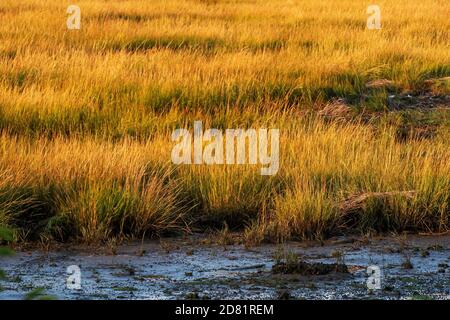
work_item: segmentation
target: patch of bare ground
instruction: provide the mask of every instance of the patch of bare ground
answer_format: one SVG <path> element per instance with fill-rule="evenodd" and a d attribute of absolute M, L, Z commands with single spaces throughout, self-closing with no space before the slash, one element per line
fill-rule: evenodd
<path fill-rule="evenodd" d="M 447 87 L 450 87 L 450 77 L 445 77 L 441 78 L 424 80 L 414 91 L 405 90 L 402 92 L 389 94 L 387 98 L 387 105 L 390 111 L 391 110 L 424 109 L 437 108 L 450 108 L 450 95 L 446 94 L 446 91 L 448 93 Z M 319 113 L 326 116 L 340 116 L 348 114 L 351 110 L 345 98 L 337 98 L 325 106 Z M 395 92 L 398 87 L 396 83 L 392 80 L 384 79 L 376 79 L 365 84 L 365 88 L 369 90 L 385 89 L 389 92 Z"/>
<path fill-rule="evenodd" d="M 299 261 L 295 263 L 290 263 L 282 262 L 276 263 L 272 268 L 272 273 L 277 274 L 297 274 L 306 276 L 317 275 L 324 275 L 332 273 L 349 273 L 348 267 L 344 264 L 332 263 L 325 263 L 317 262 L 311 263 L 304 261 Z"/>
<path fill-rule="evenodd" d="M 387 102 L 390 110 L 420 109 L 443 108 L 450 108 L 450 95 L 436 95 L 431 92 L 426 92 L 417 94 L 413 93 L 409 93 L 397 94 L 389 95 Z"/>
<path fill-rule="evenodd" d="M 424 80 L 418 87 L 417 91 L 411 92 L 406 91 L 404 92 L 395 94 L 391 94 L 388 96 L 387 103 L 389 110 L 422 109 L 439 108 L 450 108 L 450 96 L 442 92 L 446 92 L 445 88 L 450 86 L 450 77 L 444 77 L 442 78 Z M 397 86 L 394 81 L 386 79 L 379 79 L 368 82 L 365 87 L 371 89 L 382 89 L 391 90 Z"/>
<path fill-rule="evenodd" d="M 394 87 L 395 83 L 394 81 L 386 79 L 375 79 L 377 80 L 373 80 L 367 83 L 366 83 L 365 87 L 369 89 L 385 88 Z"/>
<path fill-rule="evenodd" d="M 352 116 L 353 112 L 350 106 L 344 98 L 340 98 L 333 100 L 327 104 L 318 112 L 319 116 L 323 117 L 324 119 L 338 121 L 346 121 L 353 117 Z"/>

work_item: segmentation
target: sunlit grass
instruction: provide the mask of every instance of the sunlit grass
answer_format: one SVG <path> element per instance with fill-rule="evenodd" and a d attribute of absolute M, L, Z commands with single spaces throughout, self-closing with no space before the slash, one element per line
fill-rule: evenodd
<path fill-rule="evenodd" d="M 140 237 L 224 227 L 243 230 L 249 242 L 280 241 L 295 238 L 319 238 L 349 231 L 441 231 L 449 228 L 450 167 L 448 146 L 450 117 L 448 110 L 387 113 L 389 95 L 432 93 L 437 96 L 450 95 L 450 82 L 443 80 L 429 87 L 428 80 L 450 76 L 450 2 L 445 0 L 377 1 L 382 11 L 382 30 L 366 30 L 366 1 L 341 0 L 211 1 L 190 0 L 77 1 L 82 13 L 81 30 L 66 30 L 66 3 L 54 0 L 1 1 L 0 8 L 0 224 L 14 226 L 22 239 L 50 239 L 95 242 L 111 238 Z M 281 134 L 281 165 L 277 176 L 265 177 L 259 175 L 259 166 L 173 166 L 170 161 L 170 133 L 175 128 L 190 127 L 196 119 L 213 128 L 279 127 Z M 353 115 L 362 114 L 361 119 L 346 121 L 325 120 L 311 115 L 336 98 L 344 98 Z M 386 193 L 390 196 L 368 198 L 363 209 L 344 211 L 341 204 L 353 195 Z M 386 88 L 369 88 L 367 82 L 385 78 L 392 83 Z M 425 138 L 415 135 L 414 127 L 433 127 L 432 135 Z M 401 196 L 403 191 L 414 191 L 413 197 Z"/>
<path fill-rule="evenodd" d="M 109 142 L 99 138 L 71 139 L 58 138 L 48 139 L 15 138 L 8 135 L 1 136 L 1 169 L 4 175 L 1 185 L 2 222 L 28 229 L 37 235 L 75 238 L 87 241 L 104 240 L 110 237 L 138 237 L 190 230 L 204 230 L 209 227 L 220 228 L 226 223 L 233 229 L 248 227 L 265 239 L 275 241 L 292 238 L 308 238 L 323 237 L 345 231 L 346 227 L 355 231 L 444 230 L 448 227 L 450 176 L 449 152 L 445 140 L 397 142 L 394 128 L 387 127 L 380 133 L 365 125 L 357 124 L 327 124 L 321 120 L 292 115 L 290 120 L 296 123 L 289 133 L 282 136 L 282 156 L 279 174 L 270 177 L 260 176 L 258 166 L 203 165 L 177 166 L 170 164 L 171 143 L 168 136 L 141 142 L 130 140 Z M 394 192 L 391 197 L 369 200 L 364 207 L 350 214 L 341 208 L 343 201 L 354 195 L 374 192 Z M 400 191 L 415 191 L 412 198 L 394 194 Z"/>

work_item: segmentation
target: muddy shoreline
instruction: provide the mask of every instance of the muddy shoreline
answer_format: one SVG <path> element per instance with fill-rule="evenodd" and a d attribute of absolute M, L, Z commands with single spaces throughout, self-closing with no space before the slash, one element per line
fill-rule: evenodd
<path fill-rule="evenodd" d="M 413 236 L 365 238 L 347 237 L 332 239 L 323 243 L 317 242 L 290 242 L 283 245 L 263 245 L 253 248 L 246 248 L 240 245 L 222 245 L 207 243 L 199 235 L 181 239 L 167 239 L 122 245 L 114 248 L 101 247 L 65 246 L 49 251 L 35 249 L 18 251 L 14 256 L 2 258 L 0 268 L 5 271 L 6 277 L 0 281 L 0 299 L 22 299 L 31 291 L 42 287 L 42 293 L 58 299 L 446 299 L 450 299 L 450 235 L 437 236 Z M 294 272 L 280 273 L 273 272 L 273 267 L 282 260 L 289 261 L 293 257 L 302 263 L 322 265 L 343 264 L 348 272 L 327 272 L 323 274 L 306 275 Z M 81 290 L 67 288 L 68 266 L 79 266 Z M 369 265 L 380 269 L 380 289 L 369 289 L 367 285 Z"/>

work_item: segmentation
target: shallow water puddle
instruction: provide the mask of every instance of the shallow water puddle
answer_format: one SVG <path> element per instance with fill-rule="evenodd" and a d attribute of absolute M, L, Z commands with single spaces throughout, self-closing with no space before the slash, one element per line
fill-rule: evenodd
<path fill-rule="evenodd" d="M 248 250 L 242 246 L 206 246 L 197 241 L 165 240 L 173 249 L 162 248 L 160 242 L 147 242 L 143 244 L 117 247 L 117 255 L 89 252 L 87 248 L 53 251 L 48 253 L 39 251 L 23 252 L 1 260 L 1 268 L 6 272 L 7 278 L 0 281 L 0 299 L 21 299 L 29 292 L 36 288 L 44 288 L 46 294 L 62 299 L 273 299 L 283 298 L 300 299 L 381 299 L 450 299 L 450 237 L 412 236 L 405 238 L 382 238 L 365 241 L 354 239 L 340 239 L 323 244 L 288 243 L 282 246 L 282 251 L 309 263 L 338 263 L 347 265 L 348 273 L 330 273 L 321 275 L 275 274 L 271 271 L 281 247 L 274 245 L 265 245 Z M 81 290 L 67 288 L 67 266 L 79 265 Z M 366 270 L 370 266 L 379 267 L 381 289 L 369 290 L 367 286 L 368 275 Z"/>

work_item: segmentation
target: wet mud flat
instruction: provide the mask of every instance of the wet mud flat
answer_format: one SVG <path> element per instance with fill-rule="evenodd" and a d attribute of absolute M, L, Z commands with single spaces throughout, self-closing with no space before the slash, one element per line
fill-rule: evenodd
<path fill-rule="evenodd" d="M 182 239 L 169 239 L 119 246 L 112 251 L 105 248 L 79 247 L 61 248 L 50 251 L 22 251 L 0 260 L 0 267 L 6 274 L 0 282 L 0 299 L 22 299 L 31 291 L 41 288 L 41 292 L 58 299 L 450 299 L 450 235 L 440 236 L 412 236 L 368 238 L 337 238 L 324 242 L 292 242 L 281 245 L 263 245 L 249 249 L 239 245 L 226 246 L 206 243 L 198 236 Z M 67 267 L 79 266 L 81 289 L 68 288 L 67 281 L 69 276 Z M 372 270 L 379 270 L 379 288 L 370 276 L 378 276 Z"/>

